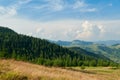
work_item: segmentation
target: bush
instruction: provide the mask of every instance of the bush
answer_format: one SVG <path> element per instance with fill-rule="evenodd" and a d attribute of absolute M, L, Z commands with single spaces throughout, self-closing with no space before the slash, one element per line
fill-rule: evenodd
<path fill-rule="evenodd" d="M 83 66 L 82 64 L 81 69 L 84 70 L 85 68 L 84 64 Z"/>

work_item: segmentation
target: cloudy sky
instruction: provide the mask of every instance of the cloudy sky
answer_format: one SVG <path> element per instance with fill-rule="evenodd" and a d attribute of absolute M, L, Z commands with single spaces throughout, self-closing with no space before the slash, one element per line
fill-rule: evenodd
<path fill-rule="evenodd" d="M 53 40 L 66 40 L 68 41 L 77 39 L 80 40 L 94 41 L 99 40 L 120 40 L 120 0 L 0 0 L 0 26 L 3 26 L 11 28 L 17 32 L 19 33 L 28 35 L 36 37 L 48 39 Z"/>

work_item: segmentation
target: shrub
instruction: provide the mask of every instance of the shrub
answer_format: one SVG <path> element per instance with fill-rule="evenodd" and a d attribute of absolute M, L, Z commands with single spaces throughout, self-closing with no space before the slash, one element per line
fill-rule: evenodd
<path fill-rule="evenodd" d="M 84 64 L 83 66 L 82 64 L 81 69 L 84 70 L 85 68 Z"/>

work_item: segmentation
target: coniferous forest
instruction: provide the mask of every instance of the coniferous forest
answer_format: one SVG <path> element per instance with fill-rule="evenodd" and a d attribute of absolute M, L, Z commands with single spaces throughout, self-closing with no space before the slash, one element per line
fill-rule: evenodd
<path fill-rule="evenodd" d="M 12 59 L 25 61 L 37 64 L 39 64 L 47 66 L 57 66 L 61 67 L 70 66 L 103 66 L 115 66 L 118 64 L 108 59 L 103 56 L 96 55 L 93 53 L 91 53 L 81 49 L 80 51 L 74 51 L 78 49 L 75 48 L 71 49 L 62 47 L 53 43 L 51 43 L 48 41 L 44 39 L 41 39 L 33 37 L 20 34 L 19 34 L 12 30 L 8 28 L 4 27 L 0 27 L 0 58 L 3 59 Z"/>

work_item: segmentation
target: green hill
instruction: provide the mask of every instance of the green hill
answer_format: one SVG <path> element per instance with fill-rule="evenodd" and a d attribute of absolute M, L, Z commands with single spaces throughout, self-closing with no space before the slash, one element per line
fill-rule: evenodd
<path fill-rule="evenodd" d="M 111 46 L 97 46 L 99 51 L 100 52 L 104 54 L 102 55 L 106 55 L 104 56 L 108 57 L 115 62 L 120 63 L 120 45 L 115 45 Z"/>
<path fill-rule="evenodd" d="M 118 45 L 109 46 L 97 44 L 94 44 L 92 45 L 83 46 L 83 45 L 78 46 L 90 52 L 94 52 L 94 53 L 99 55 L 103 55 L 111 60 L 115 62 L 120 63 L 120 46 Z"/>
<path fill-rule="evenodd" d="M 73 41 L 57 41 L 53 43 L 55 43 L 62 46 L 67 47 L 76 47 L 81 48 L 89 52 L 96 54 L 100 56 L 106 57 L 115 62 L 120 63 L 120 46 L 119 41 L 120 43 L 119 39 L 118 41 L 114 40 L 102 41 L 91 42 L 85 41 L 75 40 Z M 67 46 L 66 44 L 67 42 Z"/>
<path fill-rule="evenodd" d="M 88 55 L 84 54 L 89 52 L 83 51 L 80 53 L 72 51 L 66 48 L 64 48 L 53 43 L 51 43 L 46 40 L 32 37 L 24 35 L 18 34 L 12 30 L 8 28 L 2 27 L 0 27 L 0 58 L 10 59 L 12 58 L 18 60 L 28 61 L 34 63 L 49 66 L 79 66 L 83 65 L 94 66 L 100 65 L 98 66 L 107 66 L 113 64 L 113 62 L 108 60 L 109 59 L 105 59 L 98 57 L 95 58 L 93 55 Z M 106 63 L 108 65 L 104 65 L 102 62 Z M 100 62 L 102 63 L 99 63 Z"/>

